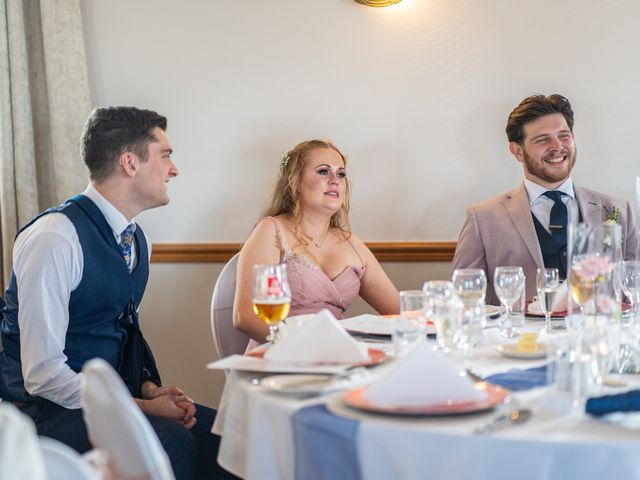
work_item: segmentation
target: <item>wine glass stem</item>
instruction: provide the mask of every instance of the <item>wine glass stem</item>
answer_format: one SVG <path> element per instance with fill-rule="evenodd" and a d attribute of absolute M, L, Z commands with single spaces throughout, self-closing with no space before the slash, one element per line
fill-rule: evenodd
<path fill-rule="evenodd" d="M 278 338 L 279 329 L 279 325 L 277 324 L 270 324 L 269 327 L 269 334 L 266 340 L 272 343 L 276 343 L 276 342 Z"/>
<path fill-rule="evenodd" d="M 510 337 L 512 333 L 511 310 L 510 305 L 506 304 L 505 305 L 505 333 L 507 337 Z"/>
<path fill-rule="evenodd" d="M 545 315 L 545 326 L 546 326 L 545 330 L 547 334 L 551 334 L 551 314 L 550 312 L 546 312 Z"/>

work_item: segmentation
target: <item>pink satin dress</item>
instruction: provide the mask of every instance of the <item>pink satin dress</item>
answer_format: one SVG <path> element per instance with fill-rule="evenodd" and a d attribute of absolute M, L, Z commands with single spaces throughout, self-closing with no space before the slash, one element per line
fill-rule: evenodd
<path fill-rule="evenodd" d="M 362 266 L 348 266 L 338 275 L 331 280 L 317 264 L 304 254 L 294 253 L 290 248 L 275 219 L 271 219 L 276 227 L 276 244 L 281 252 L 281 262 L 287 265 L 287 275 L 292 294 L 291 307 L 289 316 L 314 313 L 326 308 L 339 320 L 343 318 L 344 313 L 357 297 L 359 293 L 362 278 L 365 272 L 365 267 L 361 257 L 351 242 L 347 240 L 358 256 Z M 259 345 L 256 341 L 251 340 L 248 346 L 247 352 Z"/>

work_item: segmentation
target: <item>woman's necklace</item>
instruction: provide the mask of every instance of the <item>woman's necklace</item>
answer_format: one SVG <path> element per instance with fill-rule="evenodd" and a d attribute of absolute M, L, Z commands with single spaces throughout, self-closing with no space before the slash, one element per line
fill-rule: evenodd
<path fill-rule="evenodd" d="M 328 236 L 329 232 L 329 228 L 323 236 L 321 240 L 317 241 L 310 235 L 303 231 L 303 234 L 315 247 L 320 248 Z"/>

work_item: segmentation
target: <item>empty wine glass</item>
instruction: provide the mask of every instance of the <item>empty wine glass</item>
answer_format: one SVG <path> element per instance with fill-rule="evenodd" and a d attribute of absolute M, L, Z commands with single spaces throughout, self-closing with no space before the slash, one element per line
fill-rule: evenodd
<path fill-rule="evenodd" d="M 640 308 L 640 261 L 625 261 L 622 265 L 622 273 L 621 286 L 624 293 L 631 304 L 632 308 L 632 312 L 629 318 L 622 323 L 625 340 L 622 344 L 619 353 L 619 368 L 621 372 L 637 372 L 640 367 L 640 348 L 637 346 L 640 340 L 640 319 L 638 315 Z"/>
<path fill-rule="evenodd" d="M 486 292 L 487 280 L 484 270 L 480 269 L 457 269 L 453 271 L 452 282 L 456 296 L 460 299 L 466 308 L 473 307 L 480 303 L 484 303 Z"/>
<path fill-rule="evenodd" d="M 552 332 L 551 325 L 551 316 L 560 286 L 559 273 L 558 268 L 548 268 L 540 269 L 537 270 L 537 292 L 539 305 L 545 316 L 545 330 L 548 335 Z"/>
<path fill-rule="evenodd" d="M 286 318 L 290 310 L 291 294 L 286 272 L 286 265 L 280 264 L 278 265 L 254 265 L 253 269 L 254 273 L 253 296 L 253 311 L 269 326 L 269 334 L 266 340 L 275 343 L 278 338 L 279 326 L 282 320 Z"/>
<path fill-rule="evenodd" d="M 632 306 L 633 317 L 636 322 L 640 308 L 640 261 L 627 261 L 623 262 L 622 284 L 622 288 L 625 294 Z"/>
<path fill-rule="evenodd" d="M 448 353 L 453 345 L 454 325 L 453 319 L 452 304 L 454 293 L 452 282 L 446 281 L 429 281 L 424 283 L 423 290 L 425 294 L 425 305 L 428 317 L 433 321 L 436 331 L 436 339 L 439 350 L 444 353 Z"/>
<path fill-rule="evenodd" d="M 494 274 L 494 289 L 502 304 L 505 309 L 505 318 L 502 323 L 502 327 L 501 335 L 510 339 L 519 335 L 513 330 L 512 325 L 511 311 L 513 303 L 519 298 L 524 288 L 524 273 L 521 267 L 507 267 L 496 267 Z"/>

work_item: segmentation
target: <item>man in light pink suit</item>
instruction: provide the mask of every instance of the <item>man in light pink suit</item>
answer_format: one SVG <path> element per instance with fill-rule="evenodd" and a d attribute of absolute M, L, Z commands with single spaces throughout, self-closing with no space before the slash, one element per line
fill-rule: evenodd
<path fill-rule="evenodd" d="M 567 98 L 557 94 L 548 96 L 536 95 L 525 98 L 509 115 L 506 129 L 510 152 L 523 165 L 524 183 L 511 191 L 470 207 L 460 235 L 452 264 L 452 270 L 460 268 L 481 268 L 487 275 L 487 304 L 499 305 L 499 301 L 493 289 L 493 275 L 497 266 L 522 266 L 526 277 L 526 297 L 529 301 L 536 293 L 536 268 L 559 268 L 561 278 L 566 278 L 566 234 L 568 210 L 577 211 L 581 222 L 601 224 L 615 216 L 622 229 L 623 239 L 623 255 L 626 260 L 636 255 L 636 227 L 629 201 L 576 186 L 572 182 L 570 174 L 576 160 L 576 149 L 573 132 L 573 111 Z"/>

